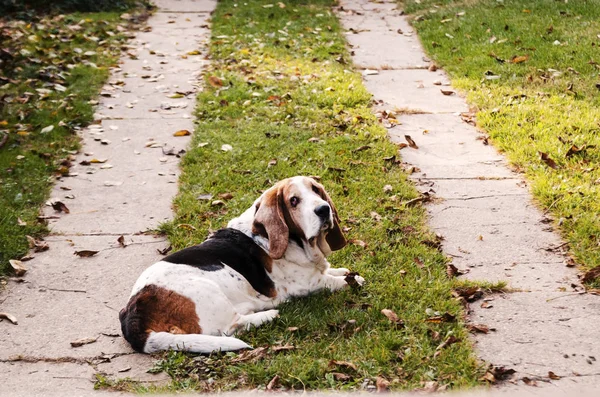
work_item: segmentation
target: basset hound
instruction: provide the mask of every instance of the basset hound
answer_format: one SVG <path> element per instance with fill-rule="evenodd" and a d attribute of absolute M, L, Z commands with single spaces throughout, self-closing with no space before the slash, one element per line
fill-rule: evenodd
<path fill-rule="evenodd" d="M 332 252 L 346 246 L 346 240 L 340 228 L 337 211 L 322 185 L 309 177 L 296 176 L 279 182 L 267 190 L 240 216 L 230 221 L 225 229 L 218 230 L 201 244 L 184 249 L 168 256 L 146 269 L 140 276 L 134 286 L 128 303 L 119 313 L 123 336 L 137 352 L 152 353 L 165 350 L 175 350 L 202 353 L 217 351 L 233 351 L 251 347 L 244 342 L 232 336 L 239 331 L 271 321 L 278 316 L 277 305 L 293 297 L 304 296 L 322 289 L 336 290 L 352 285 L 363 285 L 364 279 L 344 268 L 331 268 L 326 258 Z"/>

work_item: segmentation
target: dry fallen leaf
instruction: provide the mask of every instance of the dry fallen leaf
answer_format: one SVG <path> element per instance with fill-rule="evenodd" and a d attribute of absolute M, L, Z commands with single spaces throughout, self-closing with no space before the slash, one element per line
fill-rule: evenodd
<path fill-rule="evenodd" d="M 279 345 L 271 346 L 271 351 L 274 352 L 286 351 L 295 350 L 296 348 L 295 346 L 288 344 L 284 344 L 286 345 Z"/>
<path fill-rule="evenodd" d="M 166 255 L 172 250 L 172 246 L 171 245 L 161 250 L 159 249 L 157 249 L 158 253 L 162 255 Z"/>
<path fill-rule="evenodd" d="M 352 239 L 348 240 L 349 243 L 360 246 L 360 247 L 365 248 L 367 247 L 367 245 L 364 241 L 356 239 Z"/>
<path fill-rule="evenodd" d="M 29 248 L 34 250 L 34 252 L 41 252 L 45 251 L 49 249 L 49 245 L 45 242 L 40 240 L 36 240 L 36 239 L 32 237 L 27 235 L 26 237 L 28 241 L 29 247 Z"/>
<path fill-rule="evenodd" d="M 490 329 L 487 325 L 481 324 L 469 324 L 468 323 L 467 328 L 471 333 L 482 333 L 486 334 L 489 333 Z"/>
<path fill-rule="evenodd" d="M 465 274 L 465 271 L 462 271 L 452 264 L 448 264 L 446 268 L 446 273 L 449 278 L 452 278 Z"/>
<path fill-rule="evenodd" d="M 285 329 L 288 330 L 286 331 L 293 332 L 298 331 L 300 329 L 297 327 L 289 327 Z"/>
<path fill-rule="evenodd" d="M 79 347 L 84 345 L 93 343 L 97 341 L 98 337 L 88 337 L 90 338 L 85 338 L 79 339 L 70 343 L 72 347 Z"/>
<path fill-rule="evenodd" d="M 337 381 L 343 382 L 352 380 L 352 376 L 347 374 L 336 372 L 332 372 L 331 374 L 334 378 Z"/>
<path fill-rule="evenodd" d="M 543 152 L 539 152 L 540 156 L 540 158 L 545 164 L 551 168 L 555 169 L 559 168 L 558 167 L 555 161 L 550 158 L 548 154 Z"/>
<path fill-rule="evenodd" d="M 553 371 L 549 371 L 548 373 L 548 377 L 553 380 L 557 380 L 561 379 L 561 376 L 556 375 Z"/>
<path fill-rule="evenodd" d="M 514 56 L 511 60 L 510 62 L 515 63 L 515 64 L 522 63 L 528 60 L 529 58 L 528 54 L 523 56 Z"/>
<path fill-rule="evenodd" d="M 189 130 L 181 129 L 183 130 L 179 130 L 174 133 L 173 136 L 178 137 L 184 136 L 188 136 L 192 134 L 191 133 Z"/>
<path fill-rule="evenodd" d="M 376 392 L 378 393 L 382 393 L 389 392 L 389 388 L 390 382 L 384 378 L 380 376 L 377 376 L 376 381 Z"/>
<path fill-rule="evenodd" d="M 27 271 L 27 268 L 23 265 L 21 261 L 17 260 L 9 260 L 9 264 L 10 264 L 14 271 L 16 276 L 20 277 L 24 275 Z"/>
<path fill-rule="evenodd" d="M 584 145 L 580 147 L 575 146 L 577 145 L 572 145 L 570 149 L 567 152 L 565 156 L 568 158 L 576 154 L 578 154 L 586 150 L 587 149 L 595 148 L 595 146 L 593 145 Z"/>
<path fill-rule="evenodd" d="M 2 312 L 1 314 L 0 312 L 0 319 L 5 319 L 9 320 L 12 324 L 17 325 L 18 325 L 18 323 L 17 319 L 14 315 L 7 313 Z"/>
<path fill-rule="evenodd" d="M 267 347 L 258 347 L 258 348 L 251 350 L 244 351 L 235 358 L 230 361 L 234 363 L 249 361 L 256 361 L 266 356 L 267 352 Z"/>
<path fill-rule="evenodd" d="M 279 375 L 275 375 L 268 384 L 266 388 L 267 391 L 271 391 L 276 387 L 278 386 L 280 378 Z"/>
<path fill-rule="evenodd" d="M 446 96 L 449 96 L 455 94 L 455 92 L 451 90 L 448 90 L 440 89 L 441 93 Z"/>
<path fill-rule="evenodd" d="M 404 136 L 409 146 L 410 147 L 414 149 L 418 149 L 418 147 L 415 142 L 411 137 L 410 135 L 406 135 Z"/>
<path fill-rule="evenodd" d="M 396 327 L 400 328 L 404 327 L 404 321 L 399 318 L 395 312 L 389 309 L 383 309 L 382 308 L 381 313 L 389 319 Z"/>
<path fill-rule="evenodd" d="M 74 254 L 80 257 L 91 257 L 97 254 L 100 251 L 86 250 L 82 250 L 78 251 L 75 251 Z"/>
<path fill-rule="evenodd" d="M 582 282 L 587 283 L 589 283 L 599 278 L 600 278 L 600 266 L 596 266 L 598 267 L 593 268 L 585 273 L 582 279 Z"/>
<path fill-rule="evenodd" d="M 431 323 L 437 323 L 452 322 L 456 321 L 456 316 L 453 315 L 447 312 L 442 315 L 438 316 L 434 316 L 430 317 L 424 321 Z"/>
<path fill-rule="evenodd" d="M 330 367 L 335 366 L 339 366 L 349 368 L 355 371 L 359 370 L 358 369 L 356 365 L 350 362 L 345 361 L 331 360 L 330 359 L 329 365 Z"/>
<path fill-rule="evenodd" d="M 440 355 L 442 350 L 450 346 L 455 343 L 459 342 L 460 340 L 456 337 L 454 335 L 450 335 L 449 337 L 436 348 L 436 352 L 434 353 L 434 357 L 436 357 Z"/>
<path fill-rule="evenodd" d="M 58 212 L 64 212 L 68 214 L 70 211 L 66 205 L 60 201 L 56 201 L 51 204 L 54 210 Z"/>
<path fill-rule="evenodd" d="M 121 247 L 125 248 L 126 247 L 125 240 L 123 235 L 121 235 L 117 240 L 117 241 Z"/>
<path fill-rule="evenodd" d="M 209 78 L 208 76 L 208 81 L 211 86 L 217 88 L 219 88 L 223 86 L 223 81 L 219 78 L 215 76 L 210 76 Z"/>

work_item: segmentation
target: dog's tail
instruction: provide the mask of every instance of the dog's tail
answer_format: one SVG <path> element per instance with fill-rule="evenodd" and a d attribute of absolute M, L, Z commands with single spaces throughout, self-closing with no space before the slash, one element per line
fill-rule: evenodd
<path fill-rule="evenodd" d="M 166 350 L 172 350 L 199 353 L 208 353 L 220 351 L 235 351 L 252 347 L 241 340 L 233 337 L 205 335 L 203 334 L 174 334 L 167 332 L 151 332 L 148 336 L 143 351 L 146 353 L 154 353 Z"/>

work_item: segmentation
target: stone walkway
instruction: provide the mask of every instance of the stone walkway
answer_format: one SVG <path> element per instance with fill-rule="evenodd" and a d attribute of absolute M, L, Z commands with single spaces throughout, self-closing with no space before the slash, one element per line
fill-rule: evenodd
<path fill-rule="evenodd" d="M 0 296 L 1 310 L 17 316 L 18 326 L 6 321 L 0 322 L 0 395 L 78 395 L 93 394 L 93 381 L 96 373 L 155 382 L 163 381 L 166 375 L 152 375 L 145 373 L 153 364 L 148 356 L 134 354 L 120 335 L 118 312 L 126 303 L 130 289 L 141 271 L 161 257 L 156 250 L 168 247 L 168 241 L 143 232 L 157 228 L 160 222 L 172 218 L 171 201 L 177 192 L 178 158 L 174 154 L 187 147 L 190 137 L 174 137 L 174 132 L 181 130 L 194 131 L 193 115 L 201 70 L 205 63 L 206 51 L 202 43 L 208 39 L 208 20 L 217 0 L 157 0 L 158 10 L 148 21 L 146 30 L 138 32 L 103 90 L 96 117 L 101 122 L 82 131 L 83 148 L 70 171 L 71 175 L 58 181 L 51 196 L 65 203 L 71 213 L 56 213 L 49 206 L 44 213 L 57 218 L 50 220 L 49 250 L 35 255 L 34 259 L 26 264 L 29 270 L 21 283 L 11 282 Z M 75 348 L 69 343 L 84 338 L 98 338 L 95 342 Z M 87 259 L 73 255 L 80 250 L 100 251 Z M 79 164 L 93 159 L 107 160 L 103 163 Z M 125 247 L 117 241 L 122 235 Z"/>
<path fill-rule="evenodd" d="M 348 32 L 347 37 L 357 66 L 365 70 L 364 81 L 378 103 L 377 110 L 405 110 L 399 118 L 401 125 L 389 129 L 390 140 L 397 143 L 406 142 L 405 135 L 410 135 L 419 149 L 404 148 L 401 152 L 403 161 L 416 168 L 412 177 L 418 188 L 439 198 L 427 206 L 431 228 L 444 237 L 443 250 L 460 270 L 468 270 L 467 278 L 490 281 L 505 280 L 515 292 L 489 297 L 483 307 L 481 301 L 471 304 L 470 320 L 485 324 L 496 331 L 475 337 L 476 348 L 481 360 L 515 369 L 514 383 L 505 384 L 504 390 L 512 394 L 517 385 L 537 383 L 538 388 L 522 386 L 517 389 L 543 394 L 551 390 L 580 390 L 600 386 L 600 345 L 600 297 L 580 294 L 583 290 L 577 276 L 577 270 L 566 267 L 560 237 L 553 231 L 548 219 L 534 204 L 523 177 L 509 169 L 503 157 L 491 147 L 484 145 L 476 128 L 462 120 L 469 118 L 467 104 L 458 94 L 443 95 L 441 89 L 452 91 L 448 78 L 441 69 L 433 72 L 414 31 L 393 1 L 341 0 L 338 14 Z M 560 380 L 548 379 L 549 370 L 560 376 Z"/>

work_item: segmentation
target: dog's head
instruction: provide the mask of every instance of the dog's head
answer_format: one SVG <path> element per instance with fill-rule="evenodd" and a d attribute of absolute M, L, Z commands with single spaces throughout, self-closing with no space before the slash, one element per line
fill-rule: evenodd
<path fill-rule="evenodd" d="M 321 184 L 308 177 L 297 176 L 292 178 L 284 179 L 266 191 L 254 204 L 255 214 L 252 226 L 252 232 L 269 239 L 269 255 L 274 259 L 278 259 L 284 256 L 290 240 L 296 241 L 303 245 L 307 244 L 314 249 L 318 249 L 325 255 L 340 249 L 346 245 L 346 240 L 339 226 L 339 219 L 335 206 Z"/>

